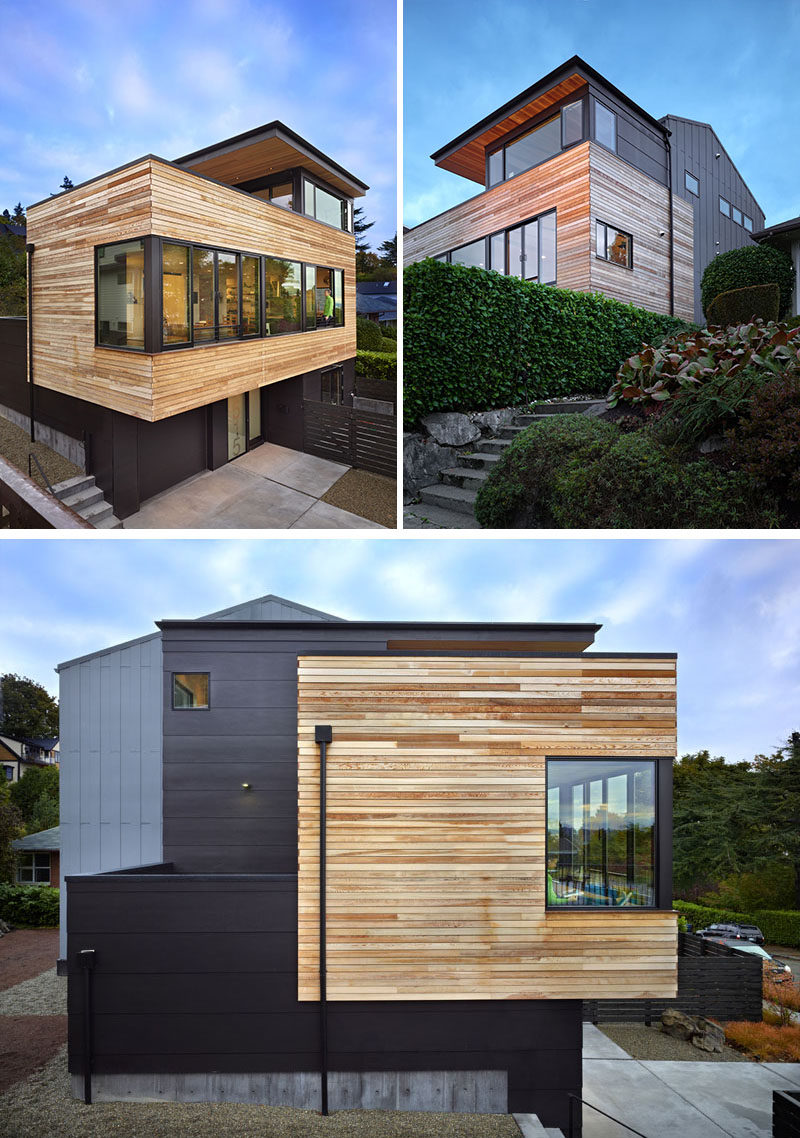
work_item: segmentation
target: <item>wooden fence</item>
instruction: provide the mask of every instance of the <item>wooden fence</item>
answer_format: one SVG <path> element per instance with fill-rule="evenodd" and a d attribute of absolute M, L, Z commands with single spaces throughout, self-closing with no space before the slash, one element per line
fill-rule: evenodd
<path fill-rule="evenodd" d="M 304 433 L 303 448 L 305 452 L 362 469 L 396 478 L 397 416 L 357 410 L 349 407 L 304 400 Z"/>
<path fill-rule="evenodd" d="M 674 1007 L 690 1015 L 702 1015 L 723 1021 L 734 1020 L 762 1021 L 762 961 L 760 957 L 748 955 L 693 935 L 680 933 L 679 937 L 678 996 L 674 999 L 590 1000 L 583 1003 L 583 1019 L 592 1022 L 656 1022 L 667 1007 Z"/>

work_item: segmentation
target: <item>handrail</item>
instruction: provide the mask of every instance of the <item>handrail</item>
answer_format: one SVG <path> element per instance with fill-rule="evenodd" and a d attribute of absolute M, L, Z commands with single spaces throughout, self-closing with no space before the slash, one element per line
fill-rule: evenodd
<path fill-rule="evenodd" d="M 581 1131 L 581 1123 L 579 1122 L 577 1128 L 575 1127 L 574 1108 L 574 1103 L 580 1103 L 588 1106 L 593 1110 L 622 1127 L 628 1132 L 637 1136 L 637 1138 L 648 1138 L 645 1135 L 610 1115 L 604 1111 L 576 1095 L 568 1093 L 569 1105 L 569 1138 L 579 1138 Z"/>
<path fill-rule="evenodd" d="M 28 465 L 29 477 L 32 477 L 31 459 L 34 461 L 44 481 L 49 492 L 55 496 L 55 493 L 35 453 L 29 450 L 28 459 Z"/>

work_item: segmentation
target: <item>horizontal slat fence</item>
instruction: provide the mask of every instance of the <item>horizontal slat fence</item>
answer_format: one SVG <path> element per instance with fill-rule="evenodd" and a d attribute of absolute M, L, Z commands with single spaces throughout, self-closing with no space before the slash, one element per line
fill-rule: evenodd
<path fill-rule="evenodd" d="M 392 477 L 396 476 L 397 416 L 357 410 L 349 407 L 304 400 L 304 434 L 303 449 L 308 453 L 349 465 L 353 467 Z"/>
<path fill-rule="evenodd" d="M 780 1090 L 773 1090 L 772 1138 L 800 1138 L 800 1092 Z"/>
<path fill-rule="evenodd" d="M 678 998 L 645 1000 L 637 999 L 589 1000 L 583 1002 L 583 1019 L 592 1022 L 656 1022 L 666 1008 L 674 1007 L 690 1015 L 701 1015 L 724 1021 L 735 1020 L 761 1021 L 762 1017 L 762 966 L 760 958 L 743 954 L 725 946 L 708 942 L 697 936 L 681 933 L 679 937 L 678 980 Z"/>

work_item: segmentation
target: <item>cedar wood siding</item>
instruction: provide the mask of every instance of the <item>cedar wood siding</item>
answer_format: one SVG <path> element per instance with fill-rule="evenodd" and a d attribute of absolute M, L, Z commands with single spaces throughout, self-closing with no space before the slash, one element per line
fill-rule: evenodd
<path fill-rule="evenodd" d="M 35 384 L 148 421 L 158 420 L 355 356 L 355 249 L 352 235 L 179 169 L 157 158 L 149 157 L 28 209 L 27 240 L 35 245 L 33 292 L 33 355 Z M 243 342 L 231 341 L 152 355 L 95 346 L 94 245 L 136 239 L 147 234 L 296 260 L 345 270 L 345 327 Z"/>
<path fill-rule="evenodd" d="M 299 999 L 318 1000 L 319 760 L 313 725 L 332 724 L 334 740 L 328 749 L 327 840 L 328 1000 L 417 1000 L 675 997 L 677 988 L 677 945 L 675 913 L 629 909 L 545 910 L 546 859 L 545 763 L 547 755 L 672 757 L 676 748 L 675 662 L 672 658 L 502 657 L 374 657 L 304 656 L 299 660 Z"/>

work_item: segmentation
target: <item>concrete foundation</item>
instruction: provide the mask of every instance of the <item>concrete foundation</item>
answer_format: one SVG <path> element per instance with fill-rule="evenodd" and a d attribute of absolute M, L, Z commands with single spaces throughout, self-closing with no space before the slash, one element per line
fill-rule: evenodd
<path fill-rule="evenodd" d="M 45 444 L 80 468 L 85 472 L 85 450 L 83 442 L 53 428 L 37 422 L 35 426 L 35 441 Z M 4 405 L 0 404 L 0 415 L 28 433 L 30 432 L 30 417 Z"/>

